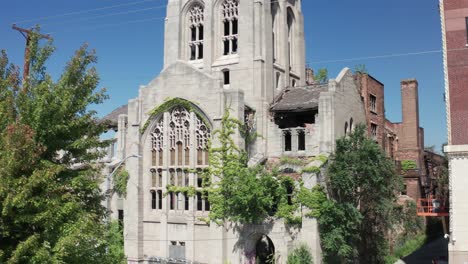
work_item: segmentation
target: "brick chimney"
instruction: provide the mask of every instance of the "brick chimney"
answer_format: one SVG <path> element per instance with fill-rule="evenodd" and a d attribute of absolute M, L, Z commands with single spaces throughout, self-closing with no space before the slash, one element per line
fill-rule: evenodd
<path fill-rule="evenodd" d="M 306 83 L 307 85 L 311 85 L 315 83 L 314 78 L 314 72 L 312 68 L 306 67 Z"/>
<path fill-rule="evenodd" d="M 418 84 L 417 80 L 413 79 L 409 79 L 407 80 L 402 80 L 401 83 L 402 107 L 402 128 L 400 140 L 400 150 L 415 150 L 413 151 L 419 150 L 420 143 L 419 132 L 419 113 L 418 90 Z M 418 160 L 415 156 L 413 160 Z"/>

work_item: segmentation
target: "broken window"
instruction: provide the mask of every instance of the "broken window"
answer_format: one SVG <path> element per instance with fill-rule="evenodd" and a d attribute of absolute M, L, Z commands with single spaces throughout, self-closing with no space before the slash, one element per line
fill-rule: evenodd
<path fill-rule="evenodd" d="M 370 111 L 375 112 L 373 113 L 377 113 L 376 102 L 376 96 L 375 96 L 371 94 L 369 97 Z"/>
<path fill-rule="evenodd" d="M 377 134 L 378 126 L 376 124 L 372 123 L 371 124 L 371 135 L 374 140 L 377 140 Z"/>
<path fill-rule="evenodd" d="M 280 129 L 293 128 L 297 128 L 301 127 L 304 128 L 309 124 L 315 124 L 315 115 L 319 112 L 316 110 L 309 110 L 311 111 L 297 112 L 280 112 L 275 114 L 275 122 L 279 127 Z"/>

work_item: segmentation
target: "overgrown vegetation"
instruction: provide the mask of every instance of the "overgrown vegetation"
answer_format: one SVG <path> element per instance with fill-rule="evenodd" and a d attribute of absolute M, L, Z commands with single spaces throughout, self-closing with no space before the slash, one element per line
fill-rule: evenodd
<path fill-rule="evenodd" d="M 365 64 L 357 64 L 359 65 L 355 65 L 354 70 L 355 73 L 368 74 L 368 70 Z"/>
<path fill-rule="evenodd" d="M 417 210 L 416 203 L 410 199 L 404 205 L 395 205 L 393 212 L 393 228 L 390 234 L 390 252 L 386 259 L 386 263 L 395 263 L 397 260 L 410 254 L 422 246 L 426 241 L 426 235 L 424 231 L 424 222 L 423 218 L 417 215 Z"/>
<path fill-rule="evenodd" d="M 124 255 L 110 253 L 116 240 L 111 238 L 108 227 L 104 222 L 106 211 L 101 204 L 103 196 L 99 188 L 100 180 L 100 170 L 89 165 L 101 155 L 88 150 L 97 149 L 107 146 L 98 138 L 106 129 L 105 125 L 98 122 L 94 111 L 89 110 L 90 104 L 100 104 L 106 97 L 104 90 L 96 91 L 99 80 L 98 74 L 92 66 L 96 61 L 95 53 L 88 50 L 86 46 L 81 47 L 70 60 L 61 76 L 55 81 L 46 71 L 46 62 L 55 49 L 50 42 L 44 46 L 39 45 L 38 35 L 33 33 L 29 45 L 31 66 L 29 75 L 23 83 L 20 79 L 20 72 L 18 67 L 10 65 L 5 50 L 0 55 L 0 263 L 121 263 Z M 85 164 L 76 167 L 72 164 Z"/>
<path fill-rule="evenodd" d="M 221 122 L 221 127 L 212 133 L 219 143 L 216 147 L 210 141 L 209 152 L 209 167 L 200 173 L 203 182 L 202 191 L 204 196 L 208 196 L 211 208 L 208 220 L 221 224 L 226 221 L 242 224 L 262 223 L 269 217 L 283 218 L 288 225 L 299 227 L 303 221 L 299 210 L 302 205 L 310 210 L 305 216 L 314 217 L 319 214 L 320 209 L 315 199 L 324 197 L 324 191 L 318 187 L 311 190 L 303 187 L 301 181 L 279 173 L 277 169 L 269 170 L 262 165 L 254 167 L 247 167 L 248 156 L 246 152 L 235 144 L 232 138 L 239 129 L 241 136 L 246 136 L 244 128 L 239 121 L 230 117 L 229 110 L 226 110 Z M 172 186 L 168 186 L 168 192 L 183 192 L 192 197 L 196 194 L 195 189 Z M 305 164 L 306 161 L 284 157 L 281 162 L 289 164 Z M 316 158 L 325 162 L 327 158 L 325 156 Z M 213 181 L 216 178 L 220 180 Z"/>
<path fill-rule="evenodd" d="M 112 180 L 113 180 L 113 191 L 117 194 L 122 197 L 125 197 L 127 192 L 127 186 L 129 178 L 129 174 L 128 171 L 122 168 L 118 168 L 119 171 L 115 173 Z"/>
<path fill-rule="evenodd" d="M 386 264 L 393 264 L 399 260 L 409 255 L 424 245 L 426 241 L 426 235 L 424 234 L 417 234 L 417 235 L 405 241 L 404 242 L 403 244 L 399 245 L 395 248 L 394 253 L 391 255 L 386 256 L 385 261 Z"/>
<path fill-rule="evenodd" d="M 311 253 L 309 248 L 305 245 L 301 245 L 296 248 L 290 253 L 288 255 L 286 264 L 313 264 L 313 257 Z"/>
<path fill-rule="evenodd" d="M 329 78 L 328 77 L 328 70 L 325 68 L 320 68 L 322 69 L 318 69 L 317 73 L 314 77 L 314 81 L 320 84 L 322 84 L 327 83 Z"/>
<path fill-rule="evenodd" d="M 417 163 L 415 161 L 411 160 L 404 160 L 402 161 L 401 162 L 401 170 L 402 168 L 403 172 L 408 172 L 406 171 L 417 169 Z"/>
<path fill-rule="evenodd" d="M 401 178 L 396 175 L 393 164 L 377 144 L 366 137 L 366 131 L 364 126 L 360 125 L 348 137 L 337 140 L 335 153 L 332 157 L 328 172 L 327 185 L 330 199 L 322 204 L 319 220 L 321 240 L 324 253 L 325 263 L 333 263 L 337 261 L 341 263 L 383 263 L 388 252 L 387 233 L 393 225 L 392 217 L 393 209 L 396 199 L 395 194 L 401 185 Z"/>
<path fill-rule="evenodd" d="M 153 119 L 155 117 L 176 106 L 178 106 L 182 107 L 186 109 L 190 112 L 194 112 L 205 124 L 209 124 L 209 122 L 205 119 L 205 115 L 197 108 L 191 103 L 189 101 L 179 98 L 173 98 L 166 100 L 166 101 L 149 112 L 149 117 L 147 121 L 141 129 L 141 133 L 144 133 L 149 125 Z"/>

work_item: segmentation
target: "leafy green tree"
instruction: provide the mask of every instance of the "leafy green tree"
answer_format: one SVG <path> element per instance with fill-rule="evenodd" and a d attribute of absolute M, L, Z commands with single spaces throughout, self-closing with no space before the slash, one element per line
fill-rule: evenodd
<path fill-rule="evenodd" d="M 214 134 L 220 142 L 219 147 L 210 147 L 210 166 L 204 175 L 203 185 L 209 188 L 209 199 L 211 206 L 210 219 L 217 222 L 231 221 L 237 223 L 258 223 L 264 220 L 268 215 L 275 203 L 277 197 L 278 183 L 274 177 L 260 166 L 252 168 L 247 166 L 247 153 L 243 150 L 238 148 L 231 138 L 242 125 L 236 120 L 230 117 L 229 110 L 226 110 L 221 123 L 221 129 L 214 131 Z M 211 179 L 219 176 L 220 180 L 212 183 Z"/>
<path fill-rule="evenodd" d="M 40 46 L 37 34 L 32 34 L 30 45 L 30 74 L 23 84 L 20 80 L 18 68 L 10 65 L 6 53 L 2 50 L 0 58 L 0 263 L 117 263 L 122 260 L 122 256 L 113 257 L 108 252 L 113 245 L 108 241 L 109 232 L 103 221 L 107 211 L 101 206 L 102 196 L 99 187 L 99 169 L 91 165 L 101 153 L 92 150 L 107 145 L 99 139 L 100 134 L 105 131 L 105 126 L 97 121 L 94 111 L 88 109 L 90 105 L 100 103 L 107 97 L 104 90 L 95 92 L 99 81 L 98 75 L 92 64 L 96 62 L 96 55 L 85 46 L 80 48 L 70 60 L 60 78 L 56 81 L 47 73 L 46 62 L 54 50 L 51 42 Z"/>
<path fill-rule="evenodd" d="M 328 82 L 328 70 L 325 68 L 321 68 L 321 70 L 320 68 L 315 76 L 314 75 L 314 80 L 319 83 L 322 84 Z"/>
<path fill-rule="evenodd" d="M 331 200 L 325 203 L 319 220 L 323 244 L 326 252 L 325 257 L 337 257 L 341 263 L 353 263 L 357 261 L 361 263 L 383 263 L 388 250 L 387 234 L 393 223 L 391 216 L 396 199 L 396 194 L 401 186 L 401 178 L 396 175 L 393 163 L 388 159 L 380 147 L 373 140 L 366 138 L 366 131 L 364 125 L 359 125 L 349 137 L 339 139 L 336 143 L 336 150 L 328 171 L 328 190 Z"/>

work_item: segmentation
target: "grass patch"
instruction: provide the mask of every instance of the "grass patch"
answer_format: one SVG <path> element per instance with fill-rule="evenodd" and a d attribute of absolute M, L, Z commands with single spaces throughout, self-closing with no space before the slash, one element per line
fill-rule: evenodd
<path fill-rule="evenodd" d="M 412 239 L 410 239 L 406 241 L 401 245 L 396 247 L 394 251 L 394 254 L 386 257 L 386 263 L 389 264 L 393 264 L 399 259 L 401 259 L 411 254 L 420 248 L 425 244 L 426 240 L 426 235 L 424 234 L 418 234 Z"/>

